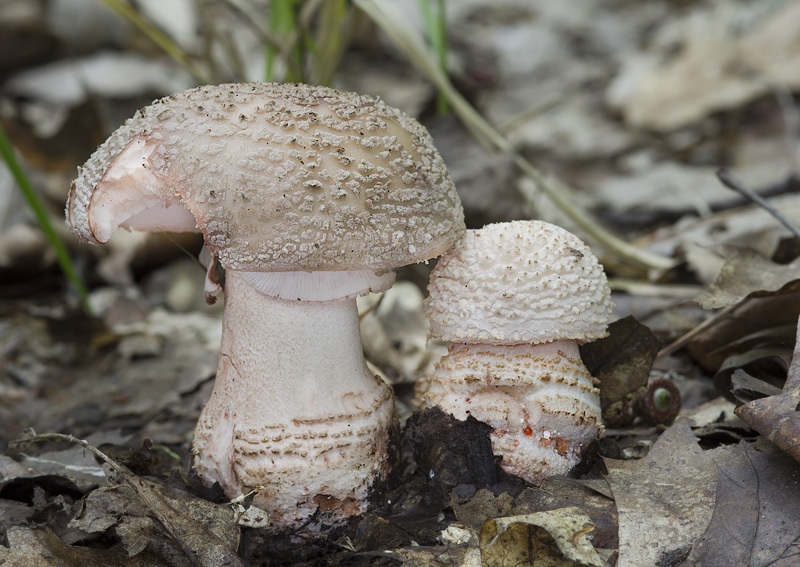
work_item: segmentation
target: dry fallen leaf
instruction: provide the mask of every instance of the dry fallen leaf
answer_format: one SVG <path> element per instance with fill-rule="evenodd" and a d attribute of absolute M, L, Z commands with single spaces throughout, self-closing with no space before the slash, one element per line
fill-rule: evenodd
<path fill-rule="evenodd" d="M 154 511 L 146 506 L 129 485 L 117 485 L 95 490 L 86 497 L 81 513 L 69 524 L 88 532 L 103 532 L 113 527 L 114 533 L 131 557 L 147 549 L 160 557 L 169 558 L 168 563 L 177 565 L 192 564 L 180 546 L 176 545 L 160 524 L 153 519 Z M 159 482 L 146 479 L 137 479 L 146 485 L 148 490 L 158 495 L 159 506 L 171 506 L 183 517 L 173 521 L 196 524 L 209 534 L 204 537 L 209 544 L 214 545 L 215 538 L 227 547 L 235 550 L 238 545 L 239 529 L 235 523 L 233 511 L 229 507 L 202 500 L 174 487 Z M 162 510 L 155 514 L 165 515 Z"/>
<path fill-rule="evenodd" d="M 757 452 L 749 443 L 741 442 L 734 448 L 729 460 L 719 468 L 715 506 L 710 525 L 692 552 L 686 565 L 707 567 L 756 566 L 788 567 L 797 565 L 800 554 L 800 516 L 796 513 L 800 506 L 800 465 L 790 459 Z"/>
<path fill-rule="evenodd" d="M 452 567 L 482 567 L 480 552 L 476 547 L 463 545 L 459 546 L 445 546 L 440 547 L 418 546 L 409 547 L 375 554 L 366 554 L 392 558 L 401 561 L 402 567 L 429 567 L 433 566 Z"/>
<path fill-rule="evenodd" d="M 619 515 L 619 558 L 616 567 L 640 567 L 646 565 L 655 565 L 668 558 L 687 554 L 704 533 L 712 517 L 716 486 L 717 468 L 712 455 L 700 448 L 686 418 L 679 418 L 655 443 L 646 457 L 639 460 L 623 461 L 607 459 L 608 475 L 607 479 L 615 499 Z"/>
<path fill-rule="evenodd" d="M 239 530 L 233 519 L 233 510 L 228 507 L 215 505 L 160 482 L 136 476 L 125 467 L 117 463 L 86 442 L 67 435 L 54 434 L 34 435 L 25 436 L 13 443 L 17 448 L 36 441 L 68 441 L 77 443 L 103 460 L 113 472 L 114 479 L 108 479 L 128 486 L 157 521 L 156 526 L 171 538 L 193 564 L 211 567 L 238 566 L 243 565 L 236 552 L 239 542 Z M 129 550 L 143 550 L 149 535 L 143 530 L 148 519 L 140 516 L 136 520 L 121 527 Z M 103 518 L 102 506 L 100 511 L 92 512 L 85 525 L 94 529 L 105 529 L 114 523 L 107 518 Z"/>
<path fill-rule="evenodd" d="M 800 463 L 800 414 L 797 410 L 800 405 L 800 327 L 798 327 L 792 362 L 788 370 L 786 382 L 781 393 L 751 401 L 736 409 L 735 414 L 775 445 Z"/>
<path fill-rule="evenodd" d="M 704 309 L 715 309 L 729 306 L 740 302 L 750 295 L 760 296 L 783 289 L 789 291 L 790 284 L 795 283 L 790 289 L 795 289 L 800 286 L 798 271 L 800 267 L 800 257 L 789 264 L 779 264 L 750 248 L 730 246 L 724 246 L 725 261 L 716 280 L 696 299 Z"/>
<path fill-rule="evenodd" d="M 483 564 L 488 567 L 496 567 L 511 565 L 522 567 L 543 564 L 558 566 L 586 565 L 592 567 L 605 567 L 606 563 L 593 547 L 589 537 L 595 527 L 588 515 L 579 508 L 568 507 L 546 512 L 492 519 L 485 522 L 480 531 L 480 545 Z"/>
<path fill-rule="evenodd" d="M 646 385 L 653 362 L 657 355 L 660 343 L 650 329 L 638 322 L 635 318 L 628 316 L 609 325 L 609 336 L 583 345 L 580 349 L 582 359 L 592 375 L 600 380 L 601 404 L 604 410 L 613 403 L 619 401 L 632 392 Z"/>
<path fill-rule="evenodd" d="M 166 567 L 163 563 L 147 555 L 129 557 L 121 545 L 107 549 L 99 549 L 64 545 L 55 534 L 47 528 L 34 530 L 24 527 L 13 527 L 6 532 L 10 548 L 0 547 L 0 565 L 7 565 L 11 567 L 83 567 L 89 565 L 96 567 Z"/>
<path fill-rule="evenodd" d="M 686 11 L 684 17 L 667 19 L 649 42 L 655 49 L 633 52 L 609 90 L 609 102 L 620 110 L 626 120 L 637 127 L 670 130 L 680 128 L 712 112 L 734 108 L 768 92 L 775 84 L 790 88 L 798 86 L 798 78 L 793 68 L 800 50 L 797 24 L 800 19 L 800 5 L 792 2 L 769 3 L 765 11 L 759 2 L 750 7 L 748 2 L 735 10 L 730 2 L 712 2 Z"/>
<path fill-rule="evenodd" d="M 738 304 L 730 306 L 717 312 L 687 338 L 683 338 L 669 346 L 669 350 L 675 350 L 676 346 L 686 346 L 693 358 L 706 370 L 716 372 L 728 357 L 738 352 L 745 352 L 752 344 L 745 339 L 767 334 L 775 335 L 775 331 L 767 331 L 789 325 L 796 326 L 800 312 L 800 291 L 793 283 L 778 291 L 759 296 L 751 295 Z"/>

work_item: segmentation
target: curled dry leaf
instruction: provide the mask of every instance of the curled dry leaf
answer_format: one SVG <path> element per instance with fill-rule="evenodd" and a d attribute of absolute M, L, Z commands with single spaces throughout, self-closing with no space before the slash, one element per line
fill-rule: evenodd
<path fill-rule="evenodd" d="M 717 278 L 697 299 L 703 309 L 713 309 L 725 307 L 738 303 L 750 295 L 760 296 L 770 292 L 776 292 L 790 285 L 794 289 L 800 286 L 798 271 L 800 267 L 800 257 L 788 264 L 777 264 L 751 248 L 725 246 L 723 253 L 727 257 Z"/>
<path fill-rule="evenodd" d="M 608 336 L 580 346 L 581 357 L 590 373 L 600 380 L 600 394 L 601 406 L 604 411 L 613 404 L 620 401 L 633 392 L 647 384 L 650 371 L 661 343 L 648 327 L 640 323 L 632 315 L 609 324 Z"/>
<path fill-rule="evenodd" d="M 40 441 L 68 441 L 77 443 L 103 460 L 110 468 L 119 483 L 132 489 L 148 511 L 158 521 L 156 525 L 173 541 L 194 564 L 205 566 L 242 566 L 241 561 L 235 551 L 239 542 L 239 531 L 233 520 L 233 512 L 230 508 L 212 504 L 156 481 L 135 476 L 125 467 L 117 463 L 85 441 L 67 435 L 55 434 L 27 434 L 14 443 L 17 447 Z M 208 510 L 200 510 L 205 504 L 225 512 L 230 520 L 215 523 L 209 522 Z M 107 520 L 100 520 L 102 513 L 92 520 L 96 529 L 110 526 Z M 140 544 L 133 543 L 136 537 L 134 533 L 130 537 L 131 545 L 143 549 Z"/>
<path fill-rule="evenodd" d="M 492 519 L 485 522 L 480 530 L 480 545 L 483 564 L 489 567 L 497 567 L 505 565 L 531 565 L 539 561 L 554 565 L 571 565 L 578 564 L 593 567 L 605 567 L 606 563 L 598 554 L 588 537 L 596 527 L 584 511 L 576 507 L 568 507 L 546 512 Z"/>
<path fill-rule="evenodd" d="M 129 557 L 121 545 L 107 549 L 98 549 L 64 545 L 52 531 L 47 528 L 34 530 L 26 527 L 15 527 L 7 530 L 8 548 L 0 546 L 0 565 L 7 565 L 17 567 L 56 567 L 78 565 L 91 565 L 95 567 L 157 567 L 160 563 L 155 558 L 142 556 Z"/>
<path fill-rule="evenodd" d="M 754 400 L 740 407 L 735 411 L 736 415 L 778 447 L 797 461 L 800 461 L 800 412 L 796 411 L 800 403 L 800 329 L 799 327 L 792 362 L 788 371 L 786 383 L 781 393 L 764 398 Z"/>
<path fill-rule="evenodd" d="M 701 367 L 711 372 L 716 372 L 728 357 L 738 352 L 743 352 L 755 345 L 747 341 L 741 342 L 747 337 L 760 337 L 766 333 L 775 335 L 773 331 L 764 331 L 788 325 L 796 325 L 800 309 L 800 288 L 793 283 L 775 292 L 757 296 L 750 295 L 740 303 L 720 310 L 688 336 L 667 347 L 674 351 L 676 346 L 686 346 L 690 354 Z"/>

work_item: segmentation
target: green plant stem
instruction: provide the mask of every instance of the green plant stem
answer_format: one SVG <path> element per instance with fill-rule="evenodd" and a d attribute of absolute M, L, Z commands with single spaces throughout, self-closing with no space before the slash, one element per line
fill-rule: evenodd
<path fill-rule="evenodd" d="M 297 0 L 271 0 L 270 5 L 271 9 L 269 25 L 271 33 L 281 41 L 281 49 L 275 49 L 267 46 L 266 55 L 266 76 L 269 81 L 275 80 L 275 64 L 278 59 L 285 62 L 286 68 L 284 73 L 283 82 L 304 82 L 304 73 L 303 64 L 304 54 L 301 30 L 298 24 L 298 16 L 296 8 Z"/>
<path fill-rule="evenodd" d="M 446 74 L 447 64 L 447 53 L 445 0 L 419 0 L 419 5 L 426 27 L 428 37 L 433 51 L 436 56 L 437 63 L 444 74 Z M 438 115 L 443 115 L 449 113 L 449 107 L 448 98 L 441 91 L 437 91 L 436 102 L 436 107 Z M 436 5 L 436 12 L 434 15 L 433 6 L 434 2 Z"/>
<path fill-rule="evenodd" d="M 458 92 L 440 67 L 420 36 L 405 23 L 406 19 L 397 14 L 392 3 L 386 0 L 354 0 L 355 4 L 377 24 L 398 49 L 402 51 L 410 62 L 447 97 L 454 111 L 468 130 L 485 146 L 513 156 L 514 162 L 523 173 L 534 181 L 535 185 L 574 222 L 592 238 L 622 259 L 646 269 L 668 269 L 677 264 L 675 260 L 637 248 L 608 231 L 589 216 L 586 212 L 575 205 L 565 196 L 564 185 L 552 178 L 548 179 L 536 168 L 504 137 Z M 530 196 L 523 193 L 523 197 L 529 200 Z"/>
<path fill-rule="evenodd" d="M 23 169 L 3 128 L 0 125 L 0 156 L 5 162 L 26 201 L 33 212 L 42 231 L 56 255 L 57 261 L 61 269 L 79 296 L 86 312 L 91 314 L 91 309 L 86 288 L 76 271 L 66 248 L 53 226 L 43 203 L 34 189 L 27 175 Z"/>
<path fill-rule="evenodd" d="M 353 9 L 346 0 L 325 0 L 318 8 L 316 36 L 310 49 L 314 55 L 309 76 L 313 83 L 326 85 L 330 84 L 348 43 L 352 37 L 354 19 L 352 15 Z"/>
<path fill-rule="evenodd" d="M 143 33 L 169 56 L 189 71 L 196 81 L 203 85 L 209 83 L 209 78 L 191 59 L 188 54 L 157 27 L 147 20 L 129 4 L 123 0 L 101 0 L 107 7 Z"/>

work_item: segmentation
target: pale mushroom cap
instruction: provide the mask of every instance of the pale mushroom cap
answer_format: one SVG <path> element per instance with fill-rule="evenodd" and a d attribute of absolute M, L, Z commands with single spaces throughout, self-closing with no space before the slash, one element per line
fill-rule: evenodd
<path fill-rule="evenodd" d="M 557 226 L 541 221 L 532 220 L 492 224 L 478 230 L 469 230 L 439 261 L 431 276 L 425 308 L 431 323 L 430 335 L 451 342 L 497 344 L 541 343 L 564 339 L 587 341 L 605 336 L 607 324 L 611 311 L 610 291 L 602 267 L 590 249 L 576 236 Z"/>
<path fill-rule="evenodd" d="M 200 87 L 156 101 L 139 112 L 111 135 L 79 171 L 67 203 L 67 218 L 74 232 L 85 241 L 105 242 L 119 226 L 149 230 L 199 230 L 204 234 L 206 244 L 225 268 L 246 271 L 384 270 L 431 258 L 445 251 L 464 230 L 463 212 L 451 178 L 426 129 L 406 114 L 370 97 L 315 86 L 251 83 Z"/>
<path fill-rule="evenodd" d="M 579 462 L 581 450 L 602 432 L 599 391 L 582 361 L 575 341 L 568 340 L 543 344 L 503 346 L 466 344 L 453 346 L 449 354 L 439 361 L 423 398 L 428 405 L 437 405 L 444 411 L 461 420 L 471 416 L 492 427 L 491 440 L 494 453 L 503 457 L 501 465 L 506 471 L 538 484 L 546 477 L 566 473 Z"/>

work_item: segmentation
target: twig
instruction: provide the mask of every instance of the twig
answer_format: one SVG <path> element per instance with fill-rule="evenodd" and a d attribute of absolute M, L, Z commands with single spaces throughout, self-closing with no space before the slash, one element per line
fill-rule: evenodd
<path fill-rule="evenodd" d="M 800 146 L 798 143 L 798 136 L 800 136 L 800 113 L 795 102 L 791 91 L 786 86 L 776 87 L 773 91 L 775 97 L 781 110 L 784 120 L 784 130 L 786 141 L 788 148 L 791 153 L 791 160 L 794 167 L 795 173 L 800 173 Z"/>
<path fill-rule="evenodd" d="M 608 283 L 612 291 L 619 291 L 627 293 L 631 295 L 643 297 L 658 297 L 669 298 L 679 300 L 688 300 L 696 298 L 702 290 L 702 286 L 687 284 L 655 284 L 641 281 L 616 278 L 609 278 Z"/>
<path fill-rule="evenodd" d="M 800 230 L 793 223 L 758 194 L 737 180 L 729 170 L 722 168 L 716 174 L 720 181 L 727 187 L 733 190 L 747 198 L 761 207 L 776 219 L 798 238 L 800 238 Z"/>

